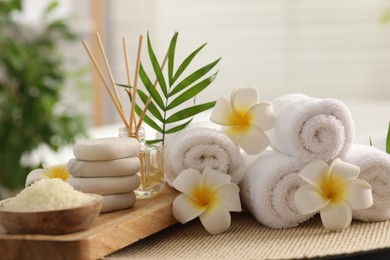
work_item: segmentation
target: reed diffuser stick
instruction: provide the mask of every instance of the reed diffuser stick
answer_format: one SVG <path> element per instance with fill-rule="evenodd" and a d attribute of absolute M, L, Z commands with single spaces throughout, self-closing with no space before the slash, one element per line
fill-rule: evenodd
<path fill-rule="evenodd" d="M 143 36 L 141 35 L 140 34 L 139 38 L 137 55 L 136 66 L 135 72 L 134 79 L 133 96 L 130 116 L 130 122 L 133 122 L 133 118 L 135 118 L 135 113 L 136 97 L 137 93 L 138 77 L 139 72 L 141 55 L 142 47 Z M 137 134 L 140 126 L 136 125 L 135 125 L 135 131 Z M 130 130 L 132 130 L 132 124 L 130 124 Z"/>
<path fill-rule="evenodd" d="M 122 110 L 123 110 L 119 97 L 115 82 L 112 71 L 109 64 L 105 51 L 103 45 L 101 38 L 99 33 L 96 33 L 96 37 L 98 41 L 100 50 L 104 60 L 105 64 L 111 83 L 112 90 L 113 90 L 115 94 L 115 98 L 117 99 L 118 103 Z"/>
<path fill-rule="evenodd" d="M 126 72 L 127 74 L 128 84 L 131 88 L 132 85 L 131 80 L 131 73 L 129 60 L 128 56 L 127 38 L 124 36 L 123 35 L 122 40 L 123 46 L 125 58 Z M 135 116 L 134 116 L 132 121 L 131 116 L 131 110 L 130 113 L 130 117 L 129 115 L 130 124 L 133 123 L 135 127 L 137 125 Z M 126 89 L 126 91 L 130 96 L 132 101 L 133 99 L 134 101 L 132 92 L 130 89 Z"/>
<path fill-rule="evenodd" d="M 131 74 L 129 61 L 128 54 L 127 39 L 124 35 L 122 38 L 122 41 L 124 50 L 125 60 L 126 70 L 128 81 L 128 85 L 131 86 L 132 86 L 131 79 Z"/>
<path fill-rule="evenodd" d="M 149 106 L 152 100 L 152 96 L 150 94 L 149 96 L 146 103 L 145 102 L 145 106 L 141 114 L 137 125 L 137 129 L 139 129 L 140 128 Z M 168 58 L 168 50 L 161 65 L 161 69 L 162 71 L 165 66 L 166 62 Z M 157 77 L 153 85 L 156 88 L 158 81 Z"/>
<path fill-rule="evenodd" d="M 115 106 L 122 120 L 126 127 L 129 127 L 129 123 L 128 123 L 120 104 L 118 102 L 120 101 L 116 99 L 110 88 L 108 83 L 104 77 L 104 76 L 91 51 L 86 41 L 84 39 L 82 42 L 91 60 L 101 79 Z"/>

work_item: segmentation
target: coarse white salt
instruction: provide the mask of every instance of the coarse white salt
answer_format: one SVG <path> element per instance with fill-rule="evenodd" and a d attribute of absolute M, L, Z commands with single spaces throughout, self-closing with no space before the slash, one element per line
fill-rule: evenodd
<path fill-rule="evenodd" d="M 21 191 L 15 198 L 1 207 L 3 210 L 25 212 L 55 210 L 80 206 L 93 200 L 94 197 L 76 190 L 69 184 L 57 178 L 47 178 L 35 182 L 30 186 Z"/>

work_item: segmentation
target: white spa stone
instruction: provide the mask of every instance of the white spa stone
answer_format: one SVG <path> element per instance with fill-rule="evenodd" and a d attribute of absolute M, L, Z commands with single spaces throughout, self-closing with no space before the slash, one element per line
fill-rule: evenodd
<path fill-rule="evenodd" d="M 120 210 L 132 207 L 135 204 L 136 200 L 136 196 L 134 192 L 128 192 L 130 193 L 126 193 L 107 195 L 103 195 L 103 204 L 102 208 L 100 212 L 102 213 Z"/>
<path fill-rule="evenodd" d="M 128 157 L 114 160 L 102 161 L 84 161 L 73 158 L 67 164 L 67 168 L 70 174 L 75 177 L 106 177 L 123 176 L 127 176 L 135 174 L 140 170 L 140 161 L 138 157 Z"/>
<path fill-rule="evenodd" d="M 140 145 L 137 139 L 133 138 L 123 137 L 113 137 L 111 138 L 103 138 L 86 140 L 80 141 L 75 144 L 73 148 L 73 152 L 76 158 L 80 160 L 93 161 L 102 161 L 118 159 L 128 157 L 136 156 L 140 148 Z"/>
<path fill-rule="evenodd" d="M 39 168 L 31 171 L 27 176 L 25 184 L 25 187 L 29 186 L 33 183 L 42 179 L 43 177 L 44 179 L 44 173 L 47 171 L 44 169 Z"/>
<path fill-rule="evenodd" d="M 93 193 L 103 195 L 122 193 L 125 193 L 133 191 L 138 188 L 140 184 L 140 180 L 138 174 L 128 176 L 120 177 L 96 177 L 85 178 L 75 177 L 71 177 L 67 182 L 74 187 L 74 189 L 78 190 L 85 193 Z"/>

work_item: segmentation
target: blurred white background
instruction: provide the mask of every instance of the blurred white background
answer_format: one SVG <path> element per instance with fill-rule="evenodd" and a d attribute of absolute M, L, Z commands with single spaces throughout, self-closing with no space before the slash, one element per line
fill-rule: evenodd
<path fill-rule="evenodd" d="M 379 21 L 390 5 L 390 0 L 195 0 L 118 0 L 114 1 L 102 0 L 81 1 L 71 0 L 63 0 L 60 15 L 70 15 L 74 17 L 74 28 L 92 45 L 94 40 L 93 34 L 97 31 L 101 32 L 116 81 L 126 83 L 125 69 L 121 38 L 127 36 L 130 46 L 130 58 L 135 62 L 136 48 L 139 34 L 145 35 L 149 31 L 158 58 L 162 60 L 174 31 L 178 31 L 177 58 L 181 60 L 192 51 L 203 43 L 208 42 L 206 48 L 197 56 L 196 65 L 204 65 L 222 56 L 221 62 L 217 66 L 220 71 L 217 78 L 212 85 L 201 94 L 198 101 L 208 101 L 223 97 L 228 98 L 234 88 L 245 86 L 258 88 L 261 101 L 271 101 L 275 98 L 288 93 L 298 92 L 317 97 L 332 97 L 340 99 L 349 105 L 356 122 L 359 142 L 367 144 L 370 135 L 375 145 L 382 148 L 390 115 L 390 25 Z M 97 88 L 91 91 L 91 98 L 81 105 L 83 112 L 89 115 L 91 125 L 120 123 L 120 119 L 99 81 L 96 80 Z M 63 50 L 73 64 L 89 64 L 88 58 L 81 44 Z M 34 16 L 47 0 L 28 0 L 28 12 L 21 19 L 39 24 L 39 21 L 34 21 Z M 93 93 L 101 89 L 102 101 Z M 96 107 L 99 107 L 99 120 L 96 119 Z M 145 46 L 143 56 L 147 56 Z"/>

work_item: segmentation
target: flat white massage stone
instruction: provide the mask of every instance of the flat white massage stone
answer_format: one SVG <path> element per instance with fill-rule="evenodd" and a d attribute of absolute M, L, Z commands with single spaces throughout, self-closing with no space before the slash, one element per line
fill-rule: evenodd
<path fill-rule="evenodd" d="M 70 160 L 67 164 L 67 168 L 70 174 L 75 177 L 106 177 L 123 176 L 127 176 L 135 174 L 140 171 L 140 161 L 138 157 L 128 157 L 114 160 L 102 161 L 87 161 L 79 160 L 74 158 Z"/>
<path fill-rule="evenodd" d="M 128 192 L 130 193 L 126 193 L 107 195 L 103 195 L 103 203 L 102 208 L 100 212 L 102 213 L 120 210 L 132 207 L 135 204 L 136 200 L 136 196 L 134 192 Z"/>
<path fill-rule="evenodd" d="M 86 140 L 80 141 L 75 144 L 73 148 L 73 152 L 76 158 L 80 160 L 91 161 L 100 161 L 113 160 L 127 157 L 131 157 L 136 156 L 140 148 L 140 144 L 136 138 L 120 137 L 113 137 L 111 138 L 103 138 Z"/>
<path fill-rule="evenodd" d="M 101 195 L 115 194 L 122 193 L 127 193 L 133 191 L 138 188 L 140 184 L 140 180 L 138 174 L 128 176 L 120 177 L 99 177 L 93 178 L 95 177 L 85 178 L 75 177 L 71 177 L 67 182 L 71 185 L 77 190 L 86 193 L 93 193 Z"/>

